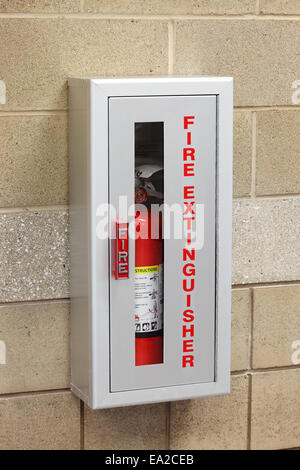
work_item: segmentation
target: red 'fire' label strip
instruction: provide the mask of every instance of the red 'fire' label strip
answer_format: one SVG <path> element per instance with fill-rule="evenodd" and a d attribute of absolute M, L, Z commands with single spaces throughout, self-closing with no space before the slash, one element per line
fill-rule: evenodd
<path fill-rule="evenodd" d="M 124 222 L 117 222 L 116 225 L 115 253 L 115 279 L 127 279 L 129 276 L 129 254 L 128 231 L 128 223 Z"/>

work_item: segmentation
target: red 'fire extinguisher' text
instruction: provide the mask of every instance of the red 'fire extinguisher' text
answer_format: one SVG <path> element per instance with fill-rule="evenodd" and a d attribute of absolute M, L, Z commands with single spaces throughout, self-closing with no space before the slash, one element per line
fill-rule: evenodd
<path fill-rule="evenodd" d="M 183 275 L 183 289 L 185 297 L 185 309 L 182 316 L 182 368 L 194 367 L 194 324 L 195 316 L 192 299 L 193 299 L 193 292 L 195 288 L 195 275 L 196 271 L 195 262 L 195 249 L 191 247 L 192 243 L 192 227 L 195 222 L 196 214 L 194 210 L 195 200 L 195 187 L 193 183 L 193 178 L 195 175 L 195 149 L 192 145 L 192 133 L 189 128 L 194 125 L 195 116 L 184 116 L 184 128 L 186 131 L 186 145 L 183 149 L 183 174 L 185 179 L 185 183 L 183 189 L 183 197 L 184 203 L 183 220 L 185 239 L 186 243 L 182 253 L 183 267 L 182 271 Z"/>

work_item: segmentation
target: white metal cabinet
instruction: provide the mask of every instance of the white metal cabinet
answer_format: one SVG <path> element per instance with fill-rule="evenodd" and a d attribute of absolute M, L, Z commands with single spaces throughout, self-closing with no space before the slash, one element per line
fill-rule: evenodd
<path fill-rule="evenodd" d="M 94 408 L 181 399 L 229 392 L 230 374 L 230 306 L 231 268 L 232 128 L 232 78 L 195 78 L 117 79 L 70 79 L 71 224 L 71 300 L 72 390 Z M 129 279 L 115 280 L 112 271 L 111 240 L 99 237 L 99 223 L 103 213 L 103 203 L 118 207 L 119 196 L 127 196 L 127 207 L 134 204 L 134 141 L 135 123 L 162 122 L 164 139 L 164 204 L 183 204 L 183 188 L 187 181 L 195 186 L 194 199 L 199 206 L 199 216 L 203 222 L 203 241 L 196 250 L 195 290 L 192 299 L 195 312 L 194 354 L 195 362 L 193 367 L 182 368 L 182 314 L 187 300 L 182 291 L 182 250 L 186 240 L 170 238 L 164 241 L 164 362 L 159 364 L 136 367 L 134 361 L 134 323 L 133 308 L 134 258 L 135 242 L 129 238 Z M 187 179 L 183 177 L 182 149 L 186 146 L 187 132 L 192 129 L 192 145 L 196 151 L 194 176 Z M 184 130 L 183 116 L 194 116 L 193 124 Z"/>

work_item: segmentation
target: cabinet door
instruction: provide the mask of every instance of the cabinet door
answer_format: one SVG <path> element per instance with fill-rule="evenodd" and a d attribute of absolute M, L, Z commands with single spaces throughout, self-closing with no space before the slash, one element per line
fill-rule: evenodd
<path fill-rule="evenodd" d="M 215 381 L 215 274 L 216 256 L 215 252 L 216 212 L 216 129 L 217 99 L 215 95 L 203 96 L 192 96 L 114 97 L 109 99 L 109 199 L 112 209 L 112 225 L 118 220 L 133 225 L 134 215 L 135 171 L 140 158 L 145 158 L 145 165 L 150 165 L 150 172 L 162 165 L 163 186 L 158 189 L 163 190 L 165 236 L 164 240 L 163 315 L 163 362 L 159 364 L 135 366 L 135 239 L 129 236 L 129 277 L 116 280 L 112 268 L 110 276 L 110 302 L 111 392 Z M 196 219 L 191 224 L 197 224 L 197 240 L 194 260 L 184 259 L 184 250 L 187 246 L 187 222 L 182 218 L 192 217 L 197 208 Z M 172 211 L 177 205 L 181 207 L 181 219 L 169 230 L 169 220 L 173 220 Z M 184 343 L 184 327 L 193 327 L 192 343 Z M 193 364 L 182 365 L 184 355 L 193 355 Z M 192 309 L 194 318 L 191 323 L 183 321 L 189 317 L 187 311 Z M 194 148 L 194 159 L 189 151 L 184 155 L 184 148 Z M 185 236 L 179 236 L 181 221 Z M 145 148 L 143 149 L 143 125 L 145 129 Z M 195 286 L 189 294 L 184 288 Z M 148 129 L 153 133 L 153 141 L 149 138 Z M 186 168 L 183 164 L 191 162 L 191 166 Z M 126 213 L 131 205 L 131 215 Z M 115 254 L 111 253 L 112 265 Z M 136 155 L 138 147 L 140 154 Z"/>

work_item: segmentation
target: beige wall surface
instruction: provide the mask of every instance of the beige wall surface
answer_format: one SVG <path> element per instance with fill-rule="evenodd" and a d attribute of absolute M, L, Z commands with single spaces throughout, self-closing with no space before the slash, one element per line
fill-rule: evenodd
<path fill-rule="evenodd" d="M 300 63 L 300 0 L 38 0 L 0 0 L 0 292 L 0 449 L 284 449 L 300 447 Z M 229 75 L 235 79 L 233 247 L 232 334 L 232 393 L 227 396 L 92 412 L 69 392 L 69 300 L 67 98 L 67 77 L 75 74 L 80 76 Z"/>

